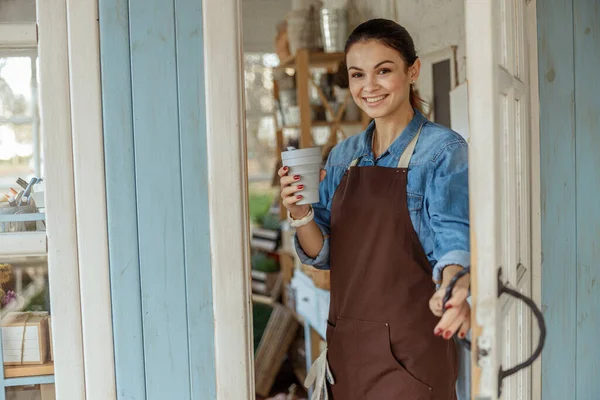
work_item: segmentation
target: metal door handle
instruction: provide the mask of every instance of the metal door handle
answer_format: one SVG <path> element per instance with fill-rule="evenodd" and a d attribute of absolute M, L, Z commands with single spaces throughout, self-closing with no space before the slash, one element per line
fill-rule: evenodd
<path fill-rule="evenodd" d="M 499 371 L 498 382 L 498 397 L 500 397 L 502 388 L 502 380 L 529 366 L 540 356 L 544 346 L 547 332 L 543 314 L 532 299 L 507 286 L 502 282 L 501 275 L 501 269 L 499 269 L 498 278 L 498 297 L 505 294 L 522 301 L 530 308 L 536 319 L 539 327 L 540 334 L 538 344 L 535 350 L 527 360 L 505 371 L 501 366 Z M 469 272 L 466 268 L 456 274 L 450 282 L 446 290 L 443 300 L 443 309 L 445 309 L 446 302 L 450 299 L 452 292 L 457 281 Z M 471 348 L 471 342 L 466 339 L 455 338 L 458 342 L 470 350 Z"/>
<path fill-rule="evenodd" d="M 533 300 L 518 291 L 508 287 L 502 282 L 499 270 L 498 281 L 498 296 L 505 294 L 522 301 L 530 308 L 536 319 L 539 327 L 539 339 L 538 344 L 535 350 L 529 358 L 523 362 L 505 371 L 503 369 L 500 365 L 498 387 L 498 398 L 501 395 L 503 379 L 510 376 L 523 369 L 528 367 L 541 355 L 545 342 L 547 332 L 544 318 L 542 313 Z"/>

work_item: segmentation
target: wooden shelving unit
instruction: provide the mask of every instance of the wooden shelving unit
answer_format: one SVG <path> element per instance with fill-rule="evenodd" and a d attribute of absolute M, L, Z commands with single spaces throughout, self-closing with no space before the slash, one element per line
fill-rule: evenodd
<path fill-rule="evenodd" d="M 296 69 L 303 68 L 307 66 L 310 68 L 326 68 L 334 71 L 338 69 L 340 62 L 344 60 L 345 54 L 341 52 L 337 53 L 312 52 L 306 49 L 300 49 L 297 54 L 281 61 L 277 69 Z M 301 65 L 297 62 L 299 58 L 306 62 L 306 65 Z"/>
<path fill-rule="evenodd" d="M 54 374 L 54 362 L 49 362 L 49 363 L 37 365 L 13 365 L 15 366 L 7 365 L 4 368 L 4 372 L 5 378 L 14 378 L 33 377 L 50 375 Z"/>
<path fill-rule="evenodd" d="M 334 143 L 338 131 L 345 126 L 366 126 L 368 119 L 365 114 L 360 121 L 352 122 L 342 121 L 342 116 L 345 110 L 346 102 L 352 101 L 349 93 L 344 104 L 335 113 L 321 89 L 312 79 L 311 70 L 318 68 L 327 70 L 332 73 L 337 71 L 345 56 L 345 53 L 331 53 L 315 52 L 305 49 L 299 49 L 297 54 L 281 61 L 276 70 L 290 70 L 295 73 L 297 104 L 300 111 L 300 125 L 277 127 L 277 149 L 284 149 L 283 129 L 290 128 L 300 129 L 299 148 L 311 147 L 314 143 L 312 132 L 312 127 L 330 127 L 329 143 Z M 326 110 L 334 117 L 332 121 L 313 121 L 311 117 L 310 90 L 311 85 L 315 87 Z M 279 90 L 277 81 L 274 81 L 274 98 L 279 101 Z"/>

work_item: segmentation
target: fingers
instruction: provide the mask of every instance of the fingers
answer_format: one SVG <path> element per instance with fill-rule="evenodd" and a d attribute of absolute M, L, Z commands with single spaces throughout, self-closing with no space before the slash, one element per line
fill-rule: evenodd
<path fill-rule="evenodd" d="M 453 307 L 446 310 L 434 330 L 435 335 L 444 337 L 446 339 L 451 338 L 461 327 L 461 332 L 466 333 L 470 327 L 470 306 L 465 301 L 460 307 L 456 308 Z"/>
<path fill-rule="evenodd" d="M 284 198 L 282 196 L 283 200 L 282 202 L 284 206 L 285 207 L 289 209 L 292 205 L 293 205 L 300 201 L 303 197 L 302 195 L 297 195 L 293 196 L 289 196 Z"/>
<path fill-rule="evenodd" d="M 469 295 L 469 291 L 467 287 L 462 286 L 460 287 L 456 286 L 453 290 L 452 295 L 446 304 L 447 307 L 456 307 L 466 301 L 466 300 Z"/>
<path fill-rule="evenodd" d="M 289 168 L 285 166 L 284 166 L 280 168 L 277 173 L 281 177 L 285 176 L 289 170 Z"/>
<path fill-rule="evenodd" d="M 298 185 L 294 186 L 286 186 L 282 189 L 281 194 L 281 198 L 284 199 L 304 189 L 304 185 Z"/>
<path fill-rule="evenodd" d="M 444 291 L 440 289 L 431 297 L 429 301 L 429 305 L 430 309 L 435 316 L 440 317 L 443 315 L 442 303 Z"/>
<path fill-rule="evenodd" d="M 460 310 L 454 308 L 448 310 L 444 312 L 442 317 L 434 329 L 434 334 L 438 336 L 444 336 L 444 334 L 448 329 L 454 320 L 458 317 Z"/>
<path fill-rule="evenodd" d="M 322 169 L 320 171 L 320 182 L 321 182 L 325 179 L 326 175 L 326 170 Z"/>
<path fill-rule="evenodd" d="M 462 308 L 458 315 L 450 325 L 445 331 L 443 335 L 444 339 L 448 339 L 454 335 L 465 321 L 466 315 L 467 314 L 466 309 Z"/>
<path fill-rule="evenodd" d="M 458 335 L 461 339 L 465 338 L 467 334 L 470 329 L 470 324 L 471 322 L 470 317 L 470 313 L 469 311 L 469 316 L 462 324 L 459 330 Z"/>
<path fill-rule="evenodd" d="M 280 186 L 283 188 L 290 185 L 291 184 L 300 180 L 301 179 L 300 175 L 289 176 L 285 175 L 280 178 Z"/>

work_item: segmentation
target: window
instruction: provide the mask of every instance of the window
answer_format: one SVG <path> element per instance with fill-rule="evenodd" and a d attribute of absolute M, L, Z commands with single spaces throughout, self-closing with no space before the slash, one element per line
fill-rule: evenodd
<path fill-rule="evenodd" d="M 1 50 L 0 55 L 0 188 L 5 189 L 16 184 L 16 179 L 20 177 L 28 181 L 31 176 L 42 176 L 42 160 L 37 97 L 37 52 L 33 50 Z"/>
<path fill-rule="evenodd" d="M 244 57 L 246 121 L 248 164 L 248 177 L 250 182 L 266 182 L 272 179 L 277 160 L 276 147 L 276 131 L 273 98 L 273 73 L 272 68 L 278 65 L 279 60 L 275 54 L 267 53 L 246 53 Z"/>

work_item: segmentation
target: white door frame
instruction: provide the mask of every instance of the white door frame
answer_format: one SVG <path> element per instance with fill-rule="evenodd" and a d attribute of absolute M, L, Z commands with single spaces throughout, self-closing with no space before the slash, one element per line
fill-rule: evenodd
<path fill-rule="evenodd" d="M 241 9 L 240 0 L 203 0 L 203 22 L 204 36 L 206 115 L 209 174 L 209 200 L 211 235 L 211 256 L 215 325 L 215 346 L 217 399 L 222 400 L 254 399 L 254 362 L 252 334 L 252 317 L 249 258 L 249 226 L 245 127 Z"/>
<path fill-rule="evenodd" d="M 44 140 L 44 170 L 47 217 L 48 254 L 56 394 L 57 399 L 116 400 L 112 321 L 109 277 L 101 101 L 98 22 L 97 0 L 37 0 L 40 91 L 40 116 Z"/>

